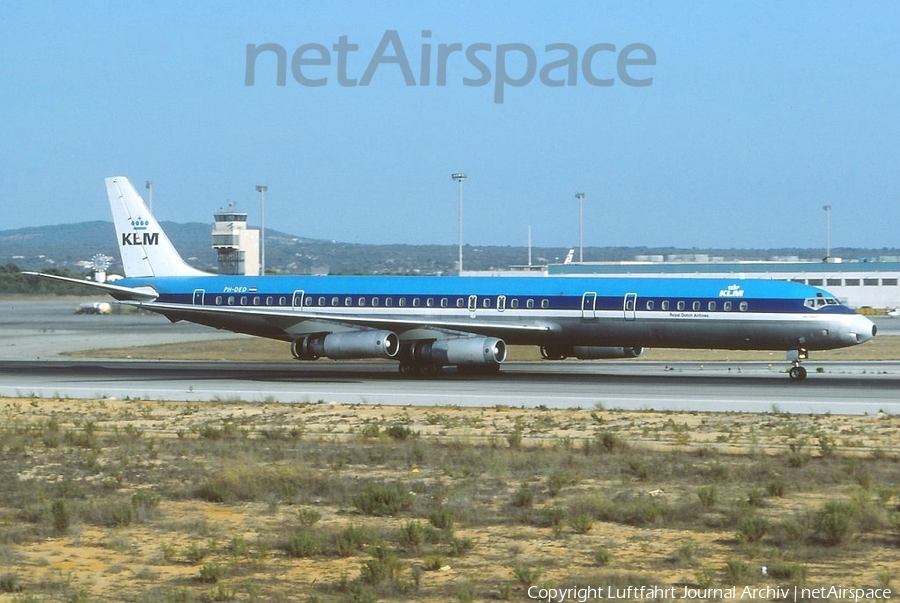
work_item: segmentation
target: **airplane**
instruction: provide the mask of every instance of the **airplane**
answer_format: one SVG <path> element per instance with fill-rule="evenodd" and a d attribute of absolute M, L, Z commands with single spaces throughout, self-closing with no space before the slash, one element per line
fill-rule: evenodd
<path fill-rule="evenodd" d="M 450 276 L 227 276 L 205 273 L 185 263 L 127 177 L 116 176 L 105 180 L 126 278 L 111 284 L 30 272 L 39 277 L 72 282 L 102 290 L 120 302 L 164 315 L 173 322 L 184 320 L 224 330 L 287 341 L 298 360 L 383 358 L 397 360 L 401 375 L 433 376 L 452 366 L 464 374 L 493 374 L 506 359 L 508 345 L 538 346 L 544 360 L 560 360 L 569 357 L 588 360 L 638 357 L 646 347 L 786 351 L 791 380 L 803 381 L 808 373 L 801 363 L 811 351 L 854 346 L 875 338 L 876 326 L 822 289 L 797 283 L 776 280 L 590 276 L 500 277 Z"/>
<path fill-rule="evenodd" d="M 894 318 L 900 316 L 900 307 L 892 309 L 886 312 L 886 315 L 890 318 Z"/>

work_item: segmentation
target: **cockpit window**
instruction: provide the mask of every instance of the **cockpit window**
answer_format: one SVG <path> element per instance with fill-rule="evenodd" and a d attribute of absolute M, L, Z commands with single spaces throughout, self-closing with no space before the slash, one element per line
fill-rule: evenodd
<path fill-rule="evenodd" d="M 834 306 L 839 305 L 838 300 L 832 297 L 826 298 L 822 296 L 818 296 L 814 298 L 808 298 L 804 300 L 804 306 L 814 310 L 817 310 L 826 306 Z"/>

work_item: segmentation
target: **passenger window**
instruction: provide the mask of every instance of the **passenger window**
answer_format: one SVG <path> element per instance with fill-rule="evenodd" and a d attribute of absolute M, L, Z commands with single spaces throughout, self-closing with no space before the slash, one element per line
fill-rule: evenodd
<path fill-rule="evenodd" d="M 442 308 L 447 308 L 449 304 L 447 298 L 442 298 L 440 304 Z"/>
<path fill-rule="evenodd" d="M 532 299 L 528 299 L 526 302 L 526 308 L 530 309 L 534 308 L 534 300 Z"/>
<path fill-rule="evenodd" d="M 222 305 L 223 298 L 221 297 L 223 296 L 216 296 L 215 301 L 216 305 Z"/>
<path fill-rule="evenodd" d="M 279 298 L 279 305 L 282 306 L 286 305 L 286 297 L 283 296 Z"/>
<path fill-rule="evenodd" d="M 665 300 L 661 302 L 661 309 L 665 311 L 669 310 L 670 308 L 670 304 L 669 300 Z"/>
<path fill-rule="evenodd" d="M 489 308 L 491 307 L 491 303 L 490 298 L 484 298 L 482 302 L 483 306 L 483 308 Z"/>
<path fill-rule="evenodd" d="M 711 311 L 711 312 L 716 311 L 716 302 L 714 301 L 710 301 L 708 304 L 708 310 Z"/>
<path fill-rule="evenodd" d="M 420 305 L 420 298 L 416 297 L 414 298 L 413 299 L 413 307 L 419 307 Z"/>
<path fill-rule="evenodd" d="M 426 306 L 430 308 L 433 307 L 434 307 L 434 298 L 427 298 L 426 301 Z"/>
<path fill-rule="evenodd" d="M 337 307 L 339 304 L 339 299 L 337 296 L 333 296 L 331 300 L 331 306 L 333 307 Z"/>
<path fill-rule="evenodd" d="M 462 308 L 465 306 L 465 302 L 463 298 L 457 298 L 456 305 L 457 308 Z"/>
<path fill-rule="evenodd" d="M 541 308 L 545 309 L 549 308 L 549 300 L 545 299 L 541 301 Z"/>
<path fill-rule="evenodd" d="M 318 299 L 318 306 L 323 307 L 326 305 L 326 300 L 324 296 L 320 296 Z"/>
<path fill-rule="evenodd" d="M 646 309 L 649 310 L 653 310 L 654 308 L 654 301 L 650 300 L 649 299 L 646 303 Z"/>
<path fill-rule="evenodd" d="M 732 309 L 732 302 L 728 301 L 723 302 L 723 310 L 726 311 L 731 311 Z"/>
<path fill-rule="evenodd" d="M 682 311 L 685 309 L 685 302 L 683 301 L 678 301 L 676 305 L 677 310 Z"/>
<path fill-rule="evenodd" d="M 268 306 L 272 306 L 274 301 L 273 297 L 271 296 L 267 296 L 266 299 L 266 305 Z"/>
<path fill-rule="evenodd" d="M 692 303 L 692 307 L 693 311 L 699 311 L 701 308 L 701 302 L 699 301 L 695 301 Z"/>
<path fill-rule="evenodd" d="M 393 306 L 393 302 L 392 297 L 387 297 L 385 300 L 385 306 L 390 307 L 392 307 Z"/>
<path fill-rule="evenodd" d="M 235 301 L 235 297 L 233 296 L 229 296 L 227 299 L 227 305 L 231 306 L 234 305 Z"/>
<path fill-rule="evenodd" d="M 740 312 L 744 312 L 748 310 L 748 302 L 745 301 L 741 301 L 739 307 Z"/>
<path fill-rule="evenodd" d="M 379 298 L 375 297 L 373 297 L 371 301 L 371 305 L 374 307 L 380 306 L 379 305 Z"/>
<path fill-rule="evenodd" d="M 365 298 L 361 296 L 358 300 L 358 304 L 356 304 L 360 307 L 364 307 L 366 305 L 365 300 Z"/>
<path fill-rule="evenodd" d="M 515 309 L 519 308 L 519 300 L 515 298 L 510 301 L 510 308 Z"/>
<path fill-rule="evenodd" d="M 258 296 L 254 296 L 252 302 L 254 306 L 259 306 L 260 304 L 260 297 Z"/>
<path fill-rule="evenodd" d="M 247 305 L 247 298 L 246 296 L 242 296 L 240 299 L 240 305 L 244 306 Z"/>
<path fill-rule="evenodd" d="M 407 303 L 406 299 L 405 297 L 401 297 L 400 299 L 399 297 L 399 306 L 401 307 L 405 307 Z"/>

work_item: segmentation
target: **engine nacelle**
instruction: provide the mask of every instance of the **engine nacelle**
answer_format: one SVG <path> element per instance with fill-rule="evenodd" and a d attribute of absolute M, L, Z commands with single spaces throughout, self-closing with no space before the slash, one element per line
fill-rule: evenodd
<path fill-rule="evenodd" d="M 638 346 L 626 347 L 596 346 L 573 346 L 573 355 L 577 358 L 583 360 L 635 358 L 642 354 L 643 348 Z"/>
<path fill-rule="evenodd" d="M 415 364 L 430 364 L 436 367 L 451 366 L 482 365 L 495 366 L 503 362 L 506 358 L 507 348 L 506 344 L 502 339 L 491 337 L 462 337 L 460 338 L 446 339 L 415 343 L 411 350 L 412 359 Z"/>
<path fill-rule="evenodd" d="M 360 330 L 356 331 L 333 333 L 320 333 L 308 335 L 293 342 L 291 348 L 294 357 L 303 360 L 315 360 L 322 357 L 334 359 L 392 358 L 398 354 L 400 346 L 398 337 L 394 332 L 379 330 Z"/>

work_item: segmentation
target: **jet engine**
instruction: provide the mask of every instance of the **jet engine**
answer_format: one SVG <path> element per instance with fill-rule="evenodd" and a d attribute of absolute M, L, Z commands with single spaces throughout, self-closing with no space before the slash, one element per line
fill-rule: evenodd
<path fill-rule="evenodd" d="M 416 342 L 410 349 L 412 363 L 418 365 L 432 365 L 436 367 L 449 366 L 482 365 L 498 365 L 505 360 L 507 349 L 505 342 L 501 339 L 492 337 L 461 337 L 459 338 Z"/>
<path fill-rule="evenodd" d="M 642 354 L 643 348 L 638 346 L 626 347 L 592 346 L 573 346 L 573 355 L 577 358 L 583 360 L 635 358 Z"/>
<path fill-rule="evenodd" d="M 318 333 L 305 336 L 292 342 L 291 351 L 295 358 L 302 360 L 315 360 L 321 357 L 336 359 L 391 358 L 397 355 L 400 347 L 398 335 L 390 331 L 376 330 L 360 330 L 356 331 L 333 333 Z"/>

